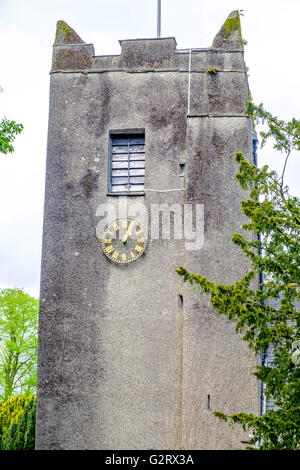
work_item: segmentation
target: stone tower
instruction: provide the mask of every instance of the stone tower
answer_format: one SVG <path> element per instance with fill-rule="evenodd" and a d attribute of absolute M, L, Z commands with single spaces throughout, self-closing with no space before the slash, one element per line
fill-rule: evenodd
<path fill-rule="evenodd" d="M 113 56 L 95 56 L 93 44 L 87 44 L 65 23 L 59 20 L 53 51 L 51 78 L 40 304 L 36 440 L 36 449 L 235 449 L 243 447 L 244 434 L 238 429 L 232 430 L 211 414 L 211 409 L 231 413 L 242 411 L 259 413 L 257 380 L 249 375 L 256 360 L 234 330 L 234 326 L 212 310 L 207 299 L 184 284 L 174 270 L 180 265 L 220 283 L 233 283 L 247 272 L 247 262 L 231 241 L 231 233 L 239 230 L 244 221 L 240 209 L 240 201 L 244 196 L 234 178 L 237 169 L 233 160 L 236 151 L 241 151 L 251 160 L 253 134 L 250 120 L 242 114 L 249 92 L 243 53 L 243 45 L 238 14 L 234 11 L 229 16 L 209 48 L 177 50 L 175 38 L 120 40 L 121 54 Z M 199 246 L 188 245 L 184 236 L 156 234 L 152 222 L 143 228 L 140 247 L 136 249 L 133 233 L 141 230 L 136 217 L 134 229 L 126 219 L 121 239 L 111 241 L 113 231 L 121 230 L 118 210 L 125 200 L 129 211 L 138 205 L 144 207 L 150 220 L 153 209 L 170 208 L 171 226 L 178 222 L 176 210 L 187 206 L 201 209 L 203 239 Z M 109 226 L 102 240 L 97 230 L 106 206 L 116 210 L 116 217 L 107 215 Z M 167 223 L 162 214 L 161 224 Z"/>

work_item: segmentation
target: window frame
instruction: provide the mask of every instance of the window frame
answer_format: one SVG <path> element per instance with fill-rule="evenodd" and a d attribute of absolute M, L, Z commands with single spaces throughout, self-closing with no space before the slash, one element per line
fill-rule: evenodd
<path fill-rule="evenodd" d="M 112 191 L 112 157 L 113 143 L 113 139 L 117 137 L 127 136 L 129 137 L 133 136 L 137 136 L 144 137 L 144 148 L 145 150 L 146 142 L 145 129 L 144 128 L 140 129 L 125 129 L 109 130 L 108 166 L 108 190 L 107 195 L 112 196 L 119 196 L 123 195 L 130 196 L 134 196 L 145 195 L 145 190 L 133 191 Z M 143 154 L 146 156 L 146 149 Z M 145 159 L 145 168 L 146 166 L 146 157 Z M 144 181 L 144 188 L 145 186 L 145 179 Z"/>

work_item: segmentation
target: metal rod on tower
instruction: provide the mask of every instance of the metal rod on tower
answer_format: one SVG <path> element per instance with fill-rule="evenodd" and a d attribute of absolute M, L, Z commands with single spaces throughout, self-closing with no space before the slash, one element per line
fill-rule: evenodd
<path fill-rule="evenodd" d="M 160 38 L 161 36 L 161 0 L 157 0 L 157 37 Z"/>

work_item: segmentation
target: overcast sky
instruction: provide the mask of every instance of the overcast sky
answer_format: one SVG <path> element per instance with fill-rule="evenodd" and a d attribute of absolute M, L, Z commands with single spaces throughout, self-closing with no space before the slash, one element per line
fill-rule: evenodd
<path fill-rule="evenodd" d="M 156 0 L 0 0 L 0 84 L 5 91 L 0 96 L 0 120 L 4 116 L 24 124 L 24 130 L 16 141 L 14 154 L 0 157 L 0 287 L 22 287 L 34 296 L 38 296 L 39 287 L 46 149 L 48 118 L 49 78 L 52 50 L 57 20 L 64 20 L 74 29 L 84 41 L 94 44 L 96 55 L 120 53 L 119 39 L 156 37 Z M 248 43 L 245 47 L 245 58 L 249 71 L 249 82 L 254 102 L 258 104 L 262 101 L 268 110 L 282 119 L 299 118 L 299 34 L 300 0 L 162 0 L 162 37 L 175 36 L 178 48 L 198 48 L 210 46 L 214 37 L 230 12 L 236 9 L 243 9 L 242 32 Z M 286 174 L 286 181 L 292 193 L 300 195 L 298 154 L 291 158 Z M 279 171 L 282 167 L 282 157 L 269 147 L 259 152 L 259 164 L 267 163 Z"/>

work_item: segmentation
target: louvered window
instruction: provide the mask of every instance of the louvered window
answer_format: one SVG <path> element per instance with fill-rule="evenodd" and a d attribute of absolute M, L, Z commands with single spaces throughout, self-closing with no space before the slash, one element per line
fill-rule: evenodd
<path fill-rule="evenodd" d="M 122 135 L 111 135 L 110 176 L 110 192 L 114 193 L 143 192 L 144 190 L 145 168 L 145 134 L 126 134 Z"/>
<path fill-rule="evenodd" d="M 267 400 L 264 393 L 264 390 L 262 390 L 262 414 L 263 414 L 270 409 L 276 409 L 275 405 L 274 404 L 274 399 L 271 397 Z M 268 367 L 272 367 L 273 362 L 274 358 L 274 352 L 272 346 L 269 346 L 267 353 L 263 355 L 262 362 L 263 365 Z"/>

